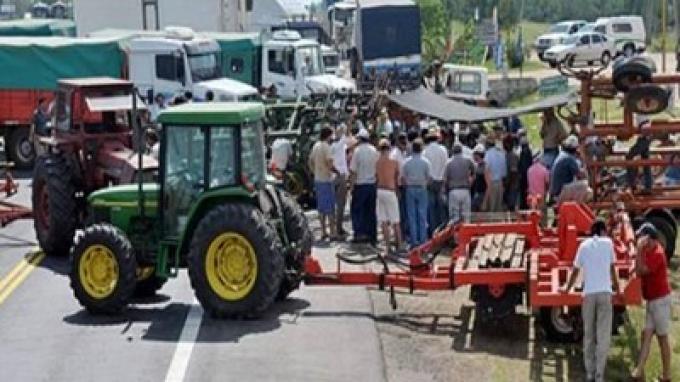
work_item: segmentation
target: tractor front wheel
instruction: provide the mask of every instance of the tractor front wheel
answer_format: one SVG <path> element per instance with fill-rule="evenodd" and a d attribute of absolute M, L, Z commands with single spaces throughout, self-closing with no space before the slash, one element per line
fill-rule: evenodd
<path fill-rule="evenodd" d="M 276 233 L 267 223 L 262 213 L 252 206 L 241 204 L 226 204 L 214 208 L 201 219 L 194 233 L 187 259 L 189 276 L 197 298 L 208 313 L 217 318 L 243 318 L 258 317 L 270 307 L 278 293 L 283 275 L 284 265 L 280 242 Z"/>
<path fill-rule="evenodd" d="M 117 314 L 125 308 L 136 287 L 136 276 L 137 265 L 132 245 L 124 233 L 115 227 L 108 224 L 95 224 L 85 229 L 83 233 L 77 236 L 71 252 L 71 268 L 70 275 L 71 287 L 77 300 L 92 314 Z"/>
<path fill-rule="evenodd" d="M 283 300 L 293 291 L 298 289 L 303 277 L 305 260 L 311 253 L 312 247 L 312 233 L 309 227 L 309 224 L 300 206 L 288 195 L 282 192 L 280 196 L 281 205 L 283 213 L 286 235 L 290 245 L 285 254 L 285 270 L 283 279 L 277 297 L 278 300 Z"/>
<path fill-rule="evenodd" d="M 50 155 L 48 156 L 40 156 L 37 160 L 34 170 L 32 185 L 32 204 L 34 215 L 34 226 L 39 244 L 44 252 L 49 255 L 55 255 L 66 256 L 73 242 L 73 237 L 79 221 L 79 213 L 76 198 L 76 188 L 73 183 L 71 170 L 66 160 L 62 156 Z"/>

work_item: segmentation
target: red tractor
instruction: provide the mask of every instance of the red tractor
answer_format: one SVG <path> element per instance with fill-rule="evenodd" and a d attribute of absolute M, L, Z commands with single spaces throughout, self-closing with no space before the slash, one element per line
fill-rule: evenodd
<path fill-rule="evenodd" d="M 76 228 L 83 224 L 86 218 L 86 198 L 92 192 L 109 185 L 133 183 L 138 174 L 151 178 L 157 173 L 157 163 L 153 158 L 145 156 L 140 168 L 133 146 L 133 121 L 136 104 L 143 108 L 143 103 L 134 99 L 133 84 L 129 81 L 110 78 L 85 78 L 59 81 L 56 93 L 52 124 L 49 135 L 36 138 L 38 157 L 34 168 L 32 201 L 36 234 L 41 247 L 48 255 L 66 255 L 71 247 Z"/>

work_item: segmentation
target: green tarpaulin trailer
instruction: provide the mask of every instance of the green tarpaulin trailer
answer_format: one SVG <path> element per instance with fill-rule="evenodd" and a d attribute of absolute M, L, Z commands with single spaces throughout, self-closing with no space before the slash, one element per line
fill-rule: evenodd
<path fill-rule="evenodd" d="M 0 89 L 30 89 L 55 90 L 59 79 L 105 76 L 117 78 L 123 77 L 124 54 L 116 40 L 108 39 L 49 37 L 37 37 L 33 38 L 21 37 L 2 37 L 0 43 Z"/>
<path fill-rule="evenodd" d="M 22 19 L 16 20 L 0 21 L 0 36 L 7 37 L 35 37 L 40 36 L 47 37 L 51 36 L 72 37 L 76 37 L 76 26 L 74 22 L 70 20 L 54 19 Z"/>
<path fill-rule="evenodd" d="M 257 88 L 261 83 L 260 69 L 261 59 L 261 38 L 259 33 L 215 33 L 205 32 L 200 35 L 216 41 L 220 47 L 221 53 L 222 70 L 225 77 L 247 83 Z"/>

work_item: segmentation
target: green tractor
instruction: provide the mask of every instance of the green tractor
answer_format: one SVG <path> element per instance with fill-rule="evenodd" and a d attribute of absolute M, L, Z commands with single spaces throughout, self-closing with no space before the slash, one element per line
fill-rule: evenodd
<path fill-rule="evenodd" d="M 93 192 L 88 198 L 90 224 L 76 235 L 71 251 L 71 286 L 77 299 L 91 313 L 114 314 L 123 310 L 135 292 L 154 294 L 169 278 L 177 275 L 179 267 L 186 265 L 192 286 L 205 311 L 216 317 L 257 317 L 277 299 L 282 299 L 298 287 L 303 277 L 305 259 L 311 252 L 311 233 L 305 217 L 295 201 L 266 181 L 262 123 L 264 107 L 256 103 L 193 103 L 167 109 L 160 115 L 161 133 L 158 183 L 143 183 L 115 186 Z M 138 128 L 138 140 L 144 139 Z"/>

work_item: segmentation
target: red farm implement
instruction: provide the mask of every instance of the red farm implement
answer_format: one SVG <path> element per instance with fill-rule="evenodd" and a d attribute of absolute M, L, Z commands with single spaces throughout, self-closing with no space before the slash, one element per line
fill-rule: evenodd
<path fill-rule="evenodd" d="M 19 219 L 28 219 L 32 218 L 32 213 L 31 209 L 9 202 L 5 200 L 0 200 L 0 226 L 3 227 L 12 222 Z M 4 168 L 4 179 L 0 181 L 0 192 L 5 193 L 5 199 L 17 193 L 18 185 L 14 180 L 9 169 L 14 164 L 5 162 L 5 163 L 0 164 L 0 168 Z"/>
<path fill-rule="evenodd" d="M 318 260 L 311 257 L 306 260 L 307 285 L 367 285 L 389 290 L 393 307 L 396 307 L 394 288 L 406 288 L 410 290 L 451 290 L 470 285 L 471 300 L 475 301 L 479 317 L 484 320 L 498 320 L 515 312 L 516 307 L 525 302 L 533 310 L 541 313 L 542 322 L 549 336 L 557 340 L 574 339 L 574 331 L 570 323 L 577 316 L 581 303 L 580 288 L 571 293 L 562 293 L 558 290 L 568 279 L 579 243 L 586 235 L 595 216 L 588 206 L 574 203 L 563 203 L 560 208 L 557 228 L 542 228 L 538 211 L 521 212 L 504 221 L 488 221 L 451 225 L 436 233 L 430 241 L 410 251 L 406 260 L 391 259 L 378 256 L 361 260 L 338 256 L 342 260 L 355 263 L 373 261 L 381 264 L 380 270 L 343 271 L 339 264 L 334 272 L 323 271 Z M 622 290 L 612 298 L 619 312 L 627 305 L 637 305 L 641 303 L 640 280 L 634 274 L 634 239 L 633 230 L 627 212 L 621 210 L 611 213 L 608 225 L 615 245 L 617 270 Z M 450 260 L 444 264 L 434 260 L 438 253 L 450 256 Z"/>

